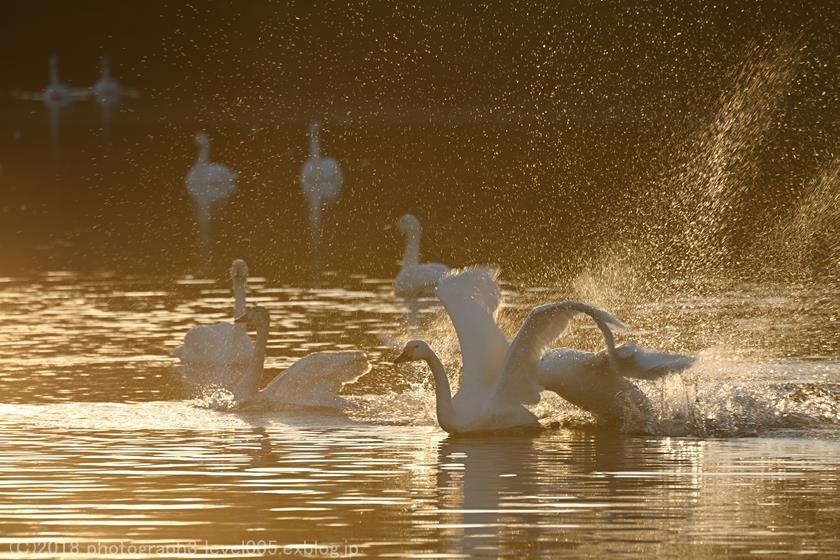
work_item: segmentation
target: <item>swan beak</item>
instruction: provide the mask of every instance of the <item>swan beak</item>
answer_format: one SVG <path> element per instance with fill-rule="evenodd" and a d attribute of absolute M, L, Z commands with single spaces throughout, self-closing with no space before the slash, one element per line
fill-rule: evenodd
<path fill-rule="evenodd" d="M 247 323 L 247 313 L 246 313 L 234 319 L 234 323 L 242 324 L 243 323 Z"/>
<path fill-rule="evenodd" d="M 394 361 L 395 364 L 403 363 L 411 361 L 411 357 L 410 353 L 408 349 L 405 349 Z"/>

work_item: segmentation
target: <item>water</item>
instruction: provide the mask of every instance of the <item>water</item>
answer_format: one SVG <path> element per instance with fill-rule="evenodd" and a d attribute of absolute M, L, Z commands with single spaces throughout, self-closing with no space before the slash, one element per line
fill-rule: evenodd
<path fill-rule="evenodd" d="M 642 437 L 599 430 L 590 418 L 550 397 L 539 409 L 544 418 L 567 426 L 531 436 L 449 437 L 436 427 L 428 372 L 390 364 L 397 351 L 385 341 L 422 333 L 453 365 L 452 335 L 434 302 L 426 302 L 409 323 L 403 303 L 393 298 L 388 279 L 323 275 L 302 287 L 251 277 L 248 298 L 269 308 L 273 318 L 267 365 L 272 376 L 304 354 L 321 349 L 361 348 L 368 352 L 374 371 L 345 391 L 356 406 L 346 414 L 329 416 L 307 411 L 278 411 L 247 415 L 220 411 L 182 379 L 176 360 L 166 355 L 192 323 L 226 319 L 231 303 L 227 282 L 193 278 L 134 277 L 57 272 L 26 278 L 4 278 L 0 285 L 2 369 L 0 423 L 0 557 L 14 557 L 25 552 L 37 557 L 233 557 L 271 555 L 420 557 L 515 556 L 555 557 L 666 555 L 830 554 L 840 547 L 840 397 L 836 339 L 812 300 L 838 294 L 756 295 L 758 287 L 743 286 L 715 299 L 660 301 L 618 309 L 615 313 L 637 327 L 631 338 L 667 350 L 699 352 L 700 362 L 682 384 L 675 381 L 644 386 L 664 418 L 684 404 L 687 385 L 698 400 L 691 405 L 717 433 L 678 437 Z M 557 286 L 508 284 L 501 323 L 510 331 L 535 301 L 552 298 Z M 596 331 L 582 320 L 562 342 L 594 349 L 599 343 Z M 718 331 L 691 332 L 703 324 L 717 326 Z M 815 309 L 792 319 L 793 309 Z"/>
<path fill-rule="evenodd" d="M 640 6 L 475 5 L 450 10 L 430 3 L 384 15 L 366 5 L 346 9 L 226 2 L 195 5 L 98 6 L 93 12 L 71 4 L 17 9 L 3 33 L 16 61 L 0 82 L 0 556 L 99 558 L 292 556 L 475 557 L 678 557 L 837 555 L 840 523 L 840 249 L 836 8 L 828 5 L 674 3 Z M 549 429 L 540 434 L 449 438 L 436 425 L 429 373 L 422 367 L 392 365 L 400 341 L 428 339 L 455 379 L 459 357 L 453 332 L 433 300 L 407 306 L 390 293 L 403 241 L 393 225 L 407 211 L 423 223 L 422 258 L 457 266 L 486 262 L 501 264 L 506 299 L 499 322 L 510 336 L 535 304 L 578 298 L 608 310 L 634 329 L 623 338 L 657 349 L 697 355 L 697 365 L 679 377 L 641 384 L 655 411 L 660 436 L 642 436 L 600 429 L 589 415 L 548 394 L 535 411 Z M 225 272 L 235 257 L 251 265 L 250 302 L 268 306 L 273 319 L 265 380 L 313 350 L 363 349 L 374 369 L 343 392 L 353 406 L 341 415 L 295 409 L 241 415 L 223 410 L 224 394 L 185 380 L 170 353 L 191 325 L 229 319 L 232 298 Z M 94 102 L 75 103 L 61 113 L 61 145 L 51 149 L 50 117 L 40 100 L 48 55 L 60 54 L 63 80 L 77 88 L 96 81 L 95 59 L 110 51 L 116 78 L 143 91 L 119 103 L 105 126 Z M 310 239 L 306 198 L 299 187 L 309 122 L 324 121 L 324 151 L 338 159 L 344 175 L 341 197 L 321 214 L 318 241 Z M 240 172 L 235 193 L 207 219 L 198 218 L 183 181 L 195 157 L 191 135 L 207 129 L 218 161 Z M 603 343 L 591 323 L 576 321 L 560 343 L 595 350 Z"/>

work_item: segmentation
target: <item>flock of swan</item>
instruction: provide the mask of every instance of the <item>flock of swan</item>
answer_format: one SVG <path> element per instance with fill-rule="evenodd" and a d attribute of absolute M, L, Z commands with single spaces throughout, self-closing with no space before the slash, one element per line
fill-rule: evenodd
<path fill-rule="evenodd" d="M 655 433 L 652 410 L 646 395 L 630 380 L 635 379 L 653 380 L 689 369 L 695 360 L 690 356 L 660 352 L 632 344 L 615 345 L 613 331 L 627 328 L 610 314 L 580 301 L 563 301 L 534 307 L 512 340 L 508 340 L 495 319 L 503 299 L 496 267 L 475 266 L 455 271 L 439 263 L 420 263 L 420 224 L 413 215 L 403 215 L 398 224 L 406 239 L 402 268 L 394 279 L 394 294 L 408 298 L 433 293 L 444 307 L 456 331 L 462 360 L 459 385 L 453 396 L 445 366 L 428 344 L 420 339 L 407 342 L 394 363 L 425 362 L 434 379 L 437 422 L 444 431 L 454 434 L 540 428 L 539 418 L 527 407 L 538 404 L 543 391 L 552 391 L 565 400 L 593 414 L 603 423 L 626 426 L 627 419 L 634 418 L 638 430 Z M 230 270 L 234 296 L 233 321 L 192 327 L 174 353 L 186 370 L 198 374 L 214 370 L 213 381 L 231 390 L 235 409 L 265 408 L 277 405 L 343 408 L 347 401 L 338 395 L 341 388 L 372 369 L 363 351 L 317 352 L 300 359 L 260 391 L 270 324 L 269 312 L 262 306 L 246 306 L 247 266 L 243 260 L 235 260 Z M 605 349 L 598 353 L 566 348 L 551 348 L 574 317 L 581 314 L 592 319 L 604 337 Z M 256 331 L 256 342 L 251 340 L 246 331 Z"/>
<path fill-rule="evenodd" d="M 53 55 L 49 59 L 49 82 L 43 91 L 34 93 L 16 92 L 18 98 L 43 102 L 50 114 L 51 131 L 54 143 L 58 144 L 59 132 L 59 118 L 61 110 L 71 105 L 77 101 L 93 98 L 100 108 L 103 128 L 107 137 L 109 130 L 111 111 L 116 108 L 124 97 L 138 97 L 138 91 L 124 87 L 112 76 L 108 57 L 104 56 L 100 57 L 100 77 L 92 87 L 72 88 L 61 82 L 59 77 L 57 56 Z"/>

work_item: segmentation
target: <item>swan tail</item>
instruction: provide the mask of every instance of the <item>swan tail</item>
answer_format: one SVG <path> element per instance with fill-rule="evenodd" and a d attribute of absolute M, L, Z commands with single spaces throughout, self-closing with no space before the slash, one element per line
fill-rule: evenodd
<path fill-rule="evenodd" d="M 655 380 L 674 373 L 678 373 L 690 368 L 695 363 L 696 359 L 688 355 L 659 352 L 634 344 L 625 344 L 615 349 L 615 353 L 619 363 L 619 373 L 625 377 L 647 380 Z"/>

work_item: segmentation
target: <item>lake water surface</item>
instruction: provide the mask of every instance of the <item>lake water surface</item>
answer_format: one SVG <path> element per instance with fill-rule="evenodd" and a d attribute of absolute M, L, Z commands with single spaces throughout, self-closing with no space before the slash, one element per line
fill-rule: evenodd
<path fill-rule="evenodd" d="M 838 296 L 830 292 L 784 292 L 744 285 L 716 299 L 684 299 L 628 306 L 614 311 L 637 329 L 624 337 L 667 350 L 695 352 L 701 359 L 683 378 L 644 386 L 664 421 L 688 404 L 695 423 L 689 437 L 637 436 L 599 429 L 588 416 L 549 396 L 538 409 L 546 424 L 560 425 L 541 434 L 451 438 L 436 426 L 428 372 L 390 364 L 397 352 L 389 342 L 418 334 L 430 339 L 453 367 L 457 362 L 452 333 L 432 300 L 410 310 L 392 297 L 388 280 L 322 275 L 306 289 L 253 277 L 249 283 L 249 300 L 269 307 L 273 320 L 267 367 L 273 375 L 304 354 L 322 349 L 362 348 L 374 364 L 372 372 L 345 391 L 355 407 L 341 416 L 301 410 L 240 414 L 215 409 L 212 397 L 187 381 L 169 354 L 191 324 L 227 319 L 231 304 L 226 282 L 191 278 L 123 277 L 61 272 L 20 279 L 6 278 L 0 287 L 0 557 L 144 558 L 149 557 L 322 557 L 363 556 L 434 558 L 485 557 L 676 557 L 831 555 L 840 550 L 840 369 L 836 360 L 836 318 L 812 311 L 792 320 L 792 309 L 820 309 L 813 301 Z M 507 284 L 502 323 L 510 331 L 533 303 L 556 299 L 552 286 Z M 597 333 L 581 320 L 561 343 L 597 348 Z"/>

